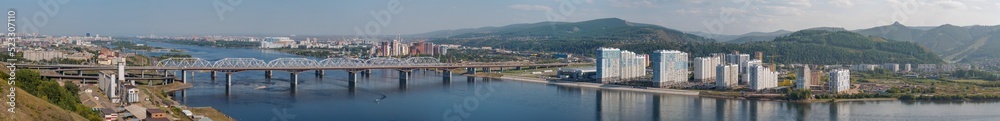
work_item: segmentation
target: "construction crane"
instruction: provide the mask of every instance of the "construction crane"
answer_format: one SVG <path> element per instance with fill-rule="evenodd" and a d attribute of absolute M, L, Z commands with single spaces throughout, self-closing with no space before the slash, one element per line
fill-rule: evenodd
<path fill-rule="evenodd" d="M 774 59 L 776 57 L 780 57 L 782 56 L 778 55 L 773 54 L 769 56 L 765 56 L 770 59 L 770 62 L 769 62 L 771 65 L 770 69 L 773 71 L 778 71 L 774 69 L 776 69 L 776 65 Z"/>

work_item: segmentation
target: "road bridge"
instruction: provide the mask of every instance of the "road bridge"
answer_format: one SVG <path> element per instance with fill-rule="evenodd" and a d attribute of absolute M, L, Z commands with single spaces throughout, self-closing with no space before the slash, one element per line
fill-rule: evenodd
<path fill-rule="evenodd" d="M 570 65 L 566 63 L 540 64 L 521 62 L 505 63 L 501 62 L 495 63 L 442 63 L 438 59 L 429 57 L 393 58 L 378 57 L 378 58 L 363 59 L 355 58 L 330 58 L 321 60 L 317 60 L 305 58 L 280 58 L 268 61 L 252 58 L 224 58 L 219 60 L 211 61 L 199 58 L 171 58 L 159 61 L 154 66 L 125 66 L 123 70 L 141 70 L 139 71 L 151 70 L 165 73 L 172 70 L 180 71 L 182 81 L 186 81 L 188 77 L 188 71 L 211 71 L 213 80 L 219 71 L 225 74 L 225 79 L 227 84 L 227 88 L 231 86 L 232 82 L 232 74 L 243 71 L 258 70 L 264 70 L 266 78 L 270 78 L 274 70 L 285 71 L 290 73 L 290 82 L 293 88 L 298 85 L 298 73 L 312 70 L 316 71 L 317 76 L 323 76 L 326 70 L 343 70 L 348 72 L 348 79 L 350 86 L 355 86 L 357 79 L 357 74 L 362 74 L 369 73 L 373 69 L 389 69 L 399 71 L 399 80 L 401 84 L 405 84 L 412 71 L 418 69 L 441 70 L 444 81 L 450 81 L 453 69 L 465 68 L 468 74 L 475 74 L 477 69 L 481 69 L 484 71 L 490 71 L 490 68 L 509 68 L 520 69 L 523 67 L 533 68 L 546 67 L 562 67 Z M 51 69 L 61 74 L 67 71 L 87 71 L 118 70 L 116 66 L 67 65 L 66 65 L 18 65 L 17 68 Z"/>

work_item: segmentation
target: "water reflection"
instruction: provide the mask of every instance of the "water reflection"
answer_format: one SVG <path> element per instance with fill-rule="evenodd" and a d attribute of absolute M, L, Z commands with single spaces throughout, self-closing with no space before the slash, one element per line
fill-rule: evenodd
<path fill-rule="evenodd" d="M 652 120 L 653 115 L 649 113 L 652 107 L 647 99 L 647 95 L 641 93 L 621 91 L 600 90 L 597 94 L 597 107 L 599 107 L 596 112 L 599 112 L 598 119 L 605 121 L 624 121 L 647 120 Z"/>
<path fill-rule="evenodd" d="M 831 121 L 850 121 L 850 115 L 851 111 L 850 106 L 849 104 L 841 103 L 830 103 L 829 111 Z"/>
<path fill-rule="evenodd" d="M 857 103 L 793 103 L 769 101 L 728 99 L 704 98 L 693 96 L 683 96 L 658 94 L 650 95 L 643 93 L 623 91 L 607 90 L 597 90 L 595 104 L 597 105 L 595 110 L 596 114 L 594 119 L 604 121 L 637 120 L 641 121 L 648 120 L 704 120 L 727 121 L 737 120 L 742 121 L 804 120 L 826 120 L 838 121 L 855 120 L 851 118 L 851 106 Z M 579 89 L 560 87 L 558 93 L 574 93 Z M 821 114 L 829 112 L 823 116 L 815 117 L 811 116 L 814 112 L 813 108 L 828 108 L 822 109 Z M 826 115 L 830 119 L 823 119 Z"/>

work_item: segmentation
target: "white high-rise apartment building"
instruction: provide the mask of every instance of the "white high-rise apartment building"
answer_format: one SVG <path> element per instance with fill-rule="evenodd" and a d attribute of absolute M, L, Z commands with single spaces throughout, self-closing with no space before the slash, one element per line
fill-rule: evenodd
<path fill-rule="evenodd" d="M 680 51 L 672 50 L 657 50 L 659 51 L 654 51 L 652 55 L 650 55 L 652 63 L 653 73 L 654 74 L 653 79 L 654 85 L 660 87 L 664 86 L 665 83 L 676 82 L 686 82 L 688 78 L 688 54 Z"/>
<path fill-rule="evenodd" d="M 607 83 L 620 81 L 620 75 L 621 71 L 620 66 L 621 54 L 621 50 L 616 48 L 598 48 L 596 56 L 596 66 L 598 79 L 596 80 L 601 83 Z"/>
<path fill-rule="evenodd" d="M 835 69 L 830 72 L 830 81 L 829 86 L 830 84 L 830 90 L 834 92 L 835 93 L 839 93 L 847 90 L 850 89 L 850 71 L 845 69 Z"/>
<path fill-rule="evenodd" d="M 775 72 L 759 64 L 755 64 L 757 65 L 751 65 L 749 70 L 749 74 L 750 78 L 749 85 L 750 89 L 756 90 L 760 90 L 777 87 L 778 76 L 777 72 Z"/>
<path fill-rule="evenodd" d="M 727 88 L 735 86 L 738 84 L 738 74 L 739 66 L 736 64 L 718 64 L 716 67 L 715 71 L 716 77 L 715 82 L 717 87 L 723 88 Z"/>
<path fill-rule="evenodd" d="M 739 74 L 743 76 L 739 82 L 745 84 L 749 84 L 747 83 L 751 80 L 750 77 L 751 74 L 749 72 L 750 68 L 749 67 L 753 65 L 761 65 L 763 61 L 759 60 L 748 60 L 744 61 L 741 61 L 741 63 L 738 63 L 740 67 L 739 70 Z M 741 55 L 747 55 L 745 54 L 741 54 L 740 58 L 744 57 Z"/>
<path fill-rule="evenodd" d="M 723 63 L 721 63 L 721 59 L 718 57 L 698 57 L 694 59 L 693 65 L 694 70 L 693 75 L 695 80 L 706 81 L 708 81 L 715 80 L 717 74 L 716 73 L 716 66 Z"/>
<path fill-rule="evenodd" d="M 645 69 L 646 65 L 645 63 L 646 57 L 634 53 L 629 51 L 626 51 L 615 48 L 599 48 L 597 51 L 597 76 L 600 78 L 596 81 L 603 83 L 610 83 L 619 82 L 638 79 L 644 77 L 646 73 Z"/>

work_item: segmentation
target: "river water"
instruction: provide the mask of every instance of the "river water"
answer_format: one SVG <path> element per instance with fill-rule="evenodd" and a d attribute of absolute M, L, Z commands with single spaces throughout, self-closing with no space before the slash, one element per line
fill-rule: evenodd
<path fill-rule="evenodd" d="M 222 74 L 214 81 L 208 72 L 197 72 L 190 81 L 194 86 L 186 90 L 174 92 L 174 99 L 192 107 L 210 106 L 238 120 L 263 120 L 267 121 L 304 120 L 388 120 L 411 121 L 429 120 L 470 121 L 486 120 L 507 121 L 589 121 L 598 120 L 607 121 L 628 120 L 632 121 L 671 120 L 693 121 L 698 120 L 745 120 L 756 121 L 793 120 L 985 120 L 1000 120 L 1000 112 L 995 112 L 1000 106 L 999 102 L 933 102 L 877 101 L 825 103 L 794 103 L 778 101 L 762 101 L 708 98 L 704 97 L 566 87 L 510 80 L 475 78 L 455 75 L 451 81 L 443 81 L 439 74 L 431 71 L 415 71 L 406 85 L 400 85 L 395 70 L 373 70 L 371 75 L 359 77 L 356 89 L 349 88 L 344 71 L 328 70 L 323 77 L 316 76 L 312 70 L 299 74 L 299 85 L 294 89 L 290 88 L 288 72 L 274 70 L 273 79 L 265 79 L 263 71 L 245 71 L 234 74 L 233 86 L 227 90 Z M 256 58 L 267 61 L 277 58 L 301 56 L 278 52 L 252 49 L 215 48 L 139 41 L 145 45 L 185 50 L 188 54 L 211 61 L 223 58 Z"/>

